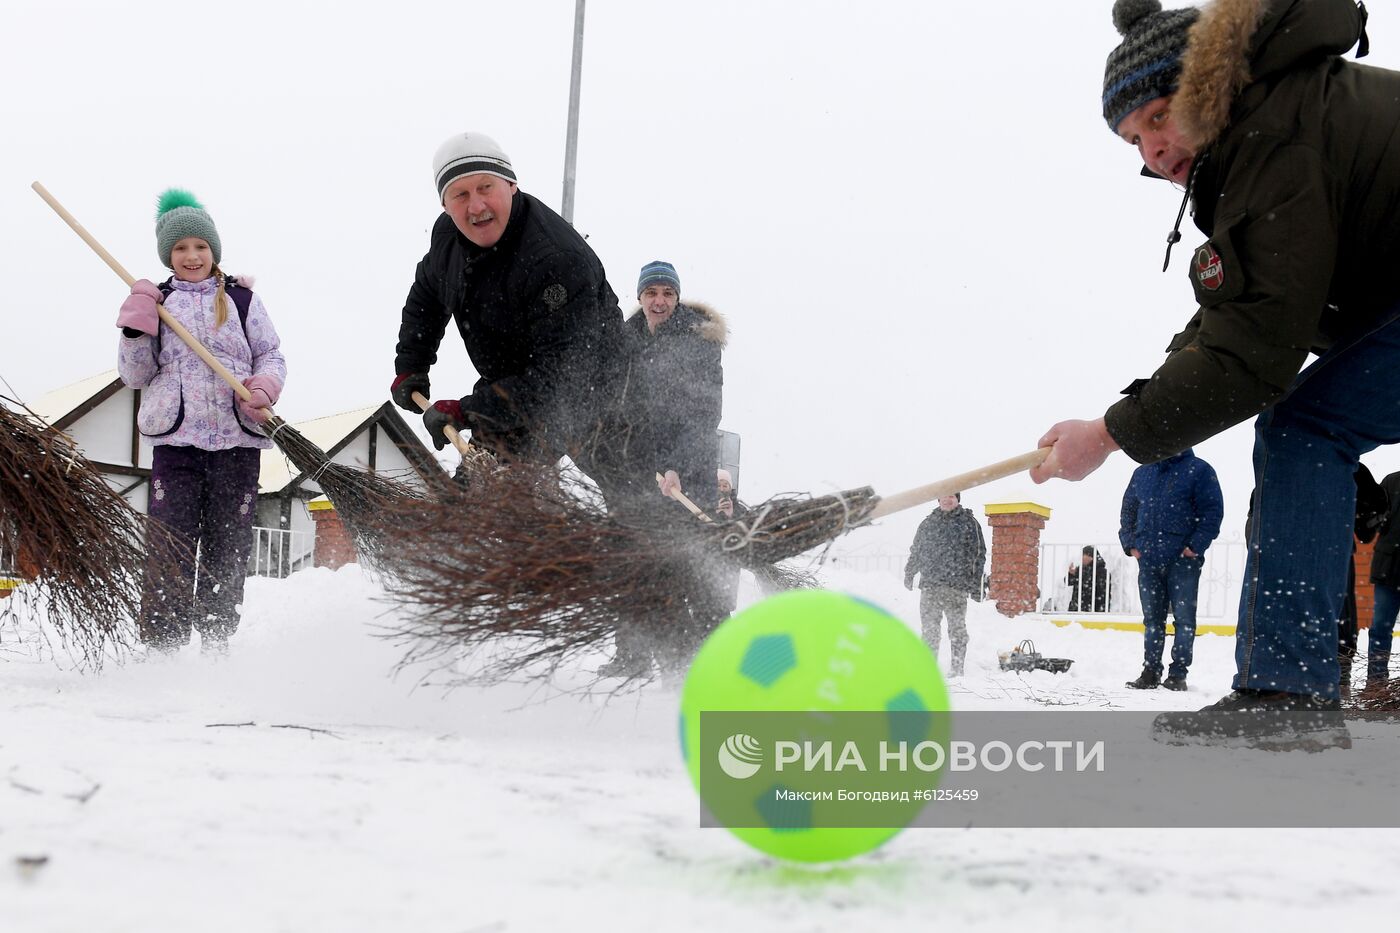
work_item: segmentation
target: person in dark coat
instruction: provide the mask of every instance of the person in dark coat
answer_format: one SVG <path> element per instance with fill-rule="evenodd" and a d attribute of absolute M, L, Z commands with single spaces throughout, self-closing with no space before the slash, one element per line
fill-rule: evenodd
<path fill-rule="evenodd" d="M 1395 622 L 1400 611 L 1400 471 L 1385 476 L 1380 485 L 1387 497 L 1386 516 L 1377 539 L 1371 566 L 1370 579 L 1374 587 L 1374 612 L 1368 636 L 1366 688 L 1371 691 L 1387 685 Z"/>
<path fill-rule="evenodd" d="M 717 500 L 718 428 L 722 412 L 723 374 L 721 355 L 727 339 L 727 324 L 723 316 L 704 303 L 680 301 L 680 279 L 672 263 L 654 261 L 641 268 L 638 284 L 638 307 L 626 322 L 629 368 L 625 403 L 636 419 L 645 424 L 651 439 L 651 461 L 645 466 L 662 475 L 662 495 L 679 491 L 709 511 Z"/>
<path fill-rule="evenodd" d="M 1065 581 L 1072 593 L 1066 612 L 1105 612 L 1108 608 L 1110 584 L 1108 567 L 1098 549 L 1092 545 L 1086 545 L 1082 550 L 1080 562 L 1070 566 Z"/>
<path fill-rule="evenodd" d="M 1153 377 L 1135 382 L 1101 419 L 1056 423 L 1040 440 L 1052 450 L 1031 478 L 1082 480 L 1118 448 L 1142 464 L 1156 462 L 1256 415 L 1254 522 L 1237 632 L 1234 692 L 1209 708 L 1209 713 L 1285 710 L 1312 716 L 1307 742 L 1341 745 L 1350 739 L 1327 713 L 1339 708 L 1335 625 L 1342 608 L 1355 502 L 1353 475 L 1361 454 L 1400 441 L 1400 406 L 1395 405 L 1394 374 L 1400 367 L 1400 230 L 1392 206 L 1400 200 L 1400 138 L 1389 119 L 1400 96 L 1400 72 L 1359 66 L 1342 57 L 1368 51 L 1364 11 L 1352 0 L 1216 0 L 1203 7 L 1162 10 L 1156 0 L 1117 0 L 1113 21 L 1124 38 L 1107 61 L 1102 101 L 1107 126 L 1142 158 L 1146 172 L 1182 185 L 1205 240 L 1187 252 L 1187 271 L 1198 309 Z M 1153 728 L 1163 741 L 1220 741 L 1219 719 L 1178 715 L 1160 718 Z M 1267 746 L 1283 735 L 1261 717 L 1256 743 Z M 1264 593 L 1280 579 L 1298 584 Z M 1304 370 L 1310 350 L 1320 356 Z"/>
<path fill-rule="evenodd" d="M 1186 690 L 1186 678 L 1193 655 L 1199 580 L 1206 550 L 1219 533 L 1223 517 L 1223 497 L 1214 469 L 1190 449 L 1157 463 L 1137 467 L 1125 492 L 1121 508 L 1119 537 L 1125 553 L 1137 560 L 1139 591 L 1144 619 L 1144 665 L 1140 676 L 1126 685 L 1135 689 L 1152 689 L 1160 686 L 1176 691 Z M 1171 664 L 1166 681 L 1161 680 L 1168 608 L 1175 622 Z"/>
<path fill-rule="evenodd" d="M 972 511 L 960 505 L 960 493 L 940 497 L 938 507 L 923 520 L 916 533 L 905 569 L 905 587 L 912 590 L 916 575 L 919 579 L 921 620 L 924 639 L 937 657 L 941 638 L 941 623 L 946 616 L 953 655 L 948 675 L 962 676 L 968 640 L 966 625 L 967 602 L 969 595 L 980 601 L 986 555 L 985 541 L 980 525 Z"/>
<path fill-rule="evenodd" d="M 747 515 L 748 508 L 738 501 L 731 474 L 729 470 L 720 467 L 717 471 L 718 504 L 717 511 L 724 519 L 732 520 Z"/>
<path fill-rule="evenodd" d="M 728 335 L 724 317 L 699 301 L 681 302 L 680 277 L 671 263 L 655 260 L 641 268 L 637 285 L 638 309 L 626 320 L 622 407 L 635 430 L 627 450 L 628 471 L 633 476 L 660 477 L 653 505 L 662 520 L 693 522 L 694 518 L 670 497 L 678 491 L 713 516 L 718 504 L 718 427 L 722 410 L 723 375 L 721 355 Z M 640 676 L 649 670 L 653 655 L 665 670 L 686 665 L 701 641 L 733 608 L 729 590 L 738 567 L 698 556 L 683 570 L 672 575 L 670 583 L 681 596 L 676 614 L 659 637 L 636 625 L 624 625 L 617 631 L 615 658 L 598 671 L 601 676 Z M 646 628 L 654 632 L 658 627 L 654 621 Z"/>
<path fill-rule="evenodd" d="M 443 213 L 434 224 L 428 252 L 419 263 L 402 312 L 391 393 L 395 403 L 412 412 L 423 411 L 411 398 L 415 391 L 431 397 L 429 375 L 448 322 L 454 321 L 479 378 L 466 396 L 434 402 L 423 419 L 437 449 L 446 446 L 445 427 L 471 432 L 473 441 L 507 458 L 550 463 L 567 454 L 608 493 L 623 475 L 614 449 L 624 447 L 624 422 L 616 417 L 621 369 L 625 362 L 622 316 L 600 260 L 577 231 L 544 203 L 520 190 L 510 160 L 493 139 L 474 131 L 448 138 L 434 156 L 434 178 Z"/>

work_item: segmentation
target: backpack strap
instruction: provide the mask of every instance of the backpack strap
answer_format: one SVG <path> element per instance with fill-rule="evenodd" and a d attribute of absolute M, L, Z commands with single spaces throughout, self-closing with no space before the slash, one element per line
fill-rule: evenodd
<path fill-rule="evenodd" d="M 247 339 L 247 320 L 253 295 L 252 290 L 239 284 L 234 284 L 231 277 L 225 276 L 225 293 L 232 300 L 237 311 L 241 327 Z M 162 295 L 162 305 L 174 290 L 173 283 L 175 277 L 171 276 L 156 286 Z M 161 332 L 158 327 L 156 337 L 156 348 L 155 353 L 158 360 L 161 349 Z"/>
<path fill-rule="evenodd" d="M 237 309 L 241 326 L 247 337 L 247 319 L 253 295 L 252 290 L 239 284 L 233 284 L 231 280 L 226 278 L 225 289 L 226 294 L 232 299 L 234 304 Z"/>

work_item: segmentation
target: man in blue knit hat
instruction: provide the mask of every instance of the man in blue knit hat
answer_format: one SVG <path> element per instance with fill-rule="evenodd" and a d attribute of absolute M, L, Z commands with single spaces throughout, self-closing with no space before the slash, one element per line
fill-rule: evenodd
<path fill-rule="evenodd" d="M 654 439 L 654 468 L 663 475 L 662 493 L 667 496 L 677 489 L 708 510 L 717 499 L 718 427 L 721 415 L 723 380 L 721 353 L 728 335 L 725 318 L 706 304 L 697 302 L 681 303 L 679 275 L 671 263 L 658 260 L 646 264 L 640 271 L 637 288 L 639 306 L 626 323 L 631 361 L 629 407 L 638 408 Z"/>
<path fill-rule="evenodd" d="M 728 335 L 725 318 L 712 308 L 696 301 L 682 302 L 680 277 L 672 263 L 656 260 L 642 266 L 636 287 L 639 306 L 623 325 L 627 338 L 626 408 L 633 423 L 643 426 L 647 442 L 640 445 L 636 475 L 661 475 L 661 495 L 669 496 L 678 491 L 705 510 L 714 512 L 718 498 L 718 428 L 722 407 L 723 376 L 721 354 Z M 705 635 L 728 614 L 730 570 L 699 559 L 683 574 L 676 575 L 675 586 L 684 600 L 684 610 L 669 622 L 666 639 L 646 645 L 639 630 L 619 630 L 616 659 L 598 673 L 608 676 L 636 676 L 650 669 L 650 653 L 666 668 L 682 668 Z M 678 514 L 691 521 L 677 503 L 661 503 L 663 514 Z"/>

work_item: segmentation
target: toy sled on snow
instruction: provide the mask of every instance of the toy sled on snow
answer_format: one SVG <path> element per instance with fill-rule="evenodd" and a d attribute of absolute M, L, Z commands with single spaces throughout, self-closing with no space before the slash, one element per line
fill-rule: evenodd
<path fill-rule="evenodd" d="M 1001 670 L 1020 671 L 1045 670 L 1054 673 L 1067 672 L 1073 663 L 1072 659 L 1056 658 L 1045 658 L 1036 650 L 1032 641 L 1027 638 L 1009 652 L 999 652 L 999 666 Z"/>

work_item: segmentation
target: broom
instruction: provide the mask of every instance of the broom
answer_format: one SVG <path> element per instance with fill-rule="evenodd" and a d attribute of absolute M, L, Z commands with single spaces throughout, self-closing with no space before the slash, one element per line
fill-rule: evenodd
<path fill-rule="evenodd" d="M 462 649 L 476 654 L 476 681 L 548 676 L 571 660 L 604 648 L 620 626 L 631 625 L 653 630 L 679 616 L 680 600 L 673 580 L 699 563 L 723 558 L 760 573 L 764 567 L 829 542 L 849 530 L 878 518 L 1033 468 L 1049 454 L 1044 448 L 881 499 L 869 486 L 827 496 L 777 498 L 755 507 L 743 519 L 711 523 L 662 522 L 629 512 L 610 515 L 582 484 L 562 478 L 553 468 L 519 468 L 484 474 L 481 481 L 447 490 L 438 502 L 400 502 L 377 515 L 385 535 L 403 540 L 386 592 L 400 606 L 393 631 L 412 646 L 405 661 L 438 660 L 451 663 Z"/>
<path fill-rule="evenodd" d="M 1373 686 L 1354 692 L 1350 700 L 1344 702 L 1344 708 L 1365 713 L 1400 713 L 1400 678 L 1393 678 Z"/>
<path fill-rule="evenodd" d="M 438 660 L 449 665 L 463 648 L 475 653 L 476 681 L 510 680 L 518 675 L 545 676 L 569 660 L 607 644 L 619 624 L 654 628 L 658 621 L 685 618 L 684 596 L 675 579 L 715 552 L 706 538 L 693 533 L 693 523 L 657 521 L 653 510 L 609 513 L 589 483 L 553 467 L 518 461 L 505 469 L 475 472 L 467 484 L 449 484 L 433 502 L 399 502 L 376 516 L 386 535 L 402 542 L 395 550 L 393 572 L 384 581 L 386 593 L 401 609 L 391 623 L 395 637 L 409 646 L 404 664 Z"/>
<path fill-rule="evenodd" d="M 762 590 L 766 593 L 802 588 L 816 588 L 821 584 L 816 575 L 806 570 L 774 563 L 775 564 L 754 564 L 749 568 Z M 713 523 L 713 519 L 680 490 L 673 490 L 669 495 L 703 523 Z M 658 471 L 656 478 L 658 482 L 662 482 L 663 476 Z"/>
<path fill-rule="evenodd" d="M 362 557 L 372 560 L 383 556 L 386 544 L 379 525 L 371 520 L 376 511 L 391 503 L 420 498 L 422 494 L 406 484 L 388 477 L 333 462 L 323 450 L 278 416 L 273 413 L 261 428 L 297 469 L 310 475 L 332 502 Z M 252 397 L 250 391 L 162 306 L 158 305 L 159 319 L 169 328 L 246 402 Z M 135 281 L 131 274 L 36 180 L 31 187 L 129 287 Z"/>
<path fill-rule="evenodd" d="M 1029 470 L 1043 462 L 1051 449 L 1045 447 L 885 497 L 878 496 L 869 485 L 819 497 L 776 498 L 753 508 L 745 519 L 723 523 L 720 545 L 725 551 L 739 552 L 746 567 L 755 561 L 777 562 L 830 542 L 848 530 L 940 498 Z"/>
<path fill-rule="evenodd" d="M 131 646 L 141 611 L 144 564 L 150 559 L 158 563 L 179 557 L 175 540 L 157 523 L 140 514 L 93 469 L 68 437 L 39 420 L 0 404 L 0 561 L 8 574 L 22 582 L 0 609 L 0 618 L 14 616 L 17 606 L 43 606 L 46 619 L 68 651 L 85 667 L 98 669 L 108 652 L 118 653 Z"/>

